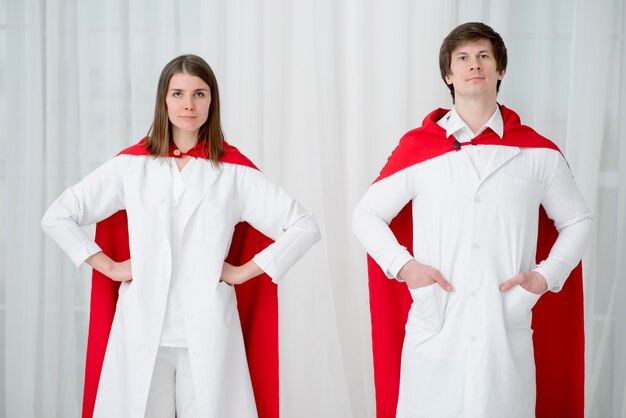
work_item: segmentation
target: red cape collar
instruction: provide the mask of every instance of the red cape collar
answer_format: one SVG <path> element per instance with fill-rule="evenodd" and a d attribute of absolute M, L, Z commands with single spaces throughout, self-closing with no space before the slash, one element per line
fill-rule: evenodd
<path fill-rule="evenodd" d="M 519 116 L 513 111 L 499 104 L 502 115 L 504 126 L 504 134 L 502 138 L 490 129 L 485 130 L 470 142 L 455 146 L 456 140 L 453 136 L 447 138 L 445 130 L 436 123 L 448 113 L 449 109 L 439 108 L 430 113 L 423 121 L 423 125 L 406 133 L 401 139 L 399 145 L 392 153 L 375 182 L 413 165 L 450 152 L 457 152 L 464 146 L 470 144 L 496 145 L 529 148 L 546 148 L 558 150 L 557 146 L 551 141 L 537 133 L 529 127 L 521 124 Z"/>
<path fill-rule="evenodd" d="M 242 165 L 259 170 L 256 166 L 235 147 L 224 141 L 223 143 L 225 151 L 220 158 L 219 161 L 223 163 L 228 163 Z M 185 152 L 178 150 L 175 144 L 172 144 L 169 151 L 169 157 L 178 158 L 187 155 L 197 158 L 209 159 L 208 149 L 205 142 L 199 142 L 196 146 Z M 147 137 L 143 137 L 138 143 L 127 148 L 121 151 L 118 155 L 149 156 L 150 154 L 145 145 Z M 177 155 L 176 151 L 179 151 Z"/>

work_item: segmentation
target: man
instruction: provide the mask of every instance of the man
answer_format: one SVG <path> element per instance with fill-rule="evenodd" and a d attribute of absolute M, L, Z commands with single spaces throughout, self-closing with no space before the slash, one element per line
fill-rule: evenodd
<path fill-rule="evenodd" d="M 454 106 L 451 110 L 438 109 L 426 117 L 423 126 L 407 133 L 354 211 L 353 229 L 371 257 L 386 276 L 406 283 L 411 297 L 409 314 L 401 313 L 407 288 L 399 293 L 393 281 L 375 281 L 377 267 L 370 261 L 370 281 L 373 341 L 378 417 L 535 417 L 536 391 L 535 366 L 531 322 L 531 309 L 545 291 L 560 292 L 571 270 L 578 264 L 589 242 L 592 219 L 562 154 L 554 144 L 520 123 L 518 115 L 495 101 L 506 70 L 507 52 L 502 38 L 485 23 L 467 23 L 456 27 L 445 39 L 440 50 L 440 71 L 452 94 Z M 574 332 L 559 320 L 544 332 L 552 339 L 551 348 L 560 347 L 561 334 L 576 337 L 576 353 L 582 353 L 582 318 L 580 281 L 570 300 L 554 303 L 575 310 L 566 316 L 578 322 Z M 559 235 L 547 256 L 537 253 L 537 243 L 545 245 L 540 207 L 553 221 Z M 544 415 L 550 413 L 569 414 L 560 394 L 555 394 Z M 560 310 L 550 306 L 540 320 L 554 321 Z M 559 363 L 561 353 L 551 351 L 545 363 Z M 568 376 L 551 376 L 563 385 L 568 386 Z M 401 343 L 401 368 L 396 372 L 399 353 Z M 407 326 L 397 327 L 396 321 L 405 320 Z M 569 394 L 577 412 L 583 412 Z M 582 384 L 576 384 L 575 393 L 580 394 Z"/>

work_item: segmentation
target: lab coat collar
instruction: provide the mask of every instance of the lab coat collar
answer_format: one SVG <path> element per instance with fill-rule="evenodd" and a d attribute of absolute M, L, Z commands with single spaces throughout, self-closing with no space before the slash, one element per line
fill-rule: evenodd
<path fill-rule="evenodd" d="M 446 129 L 446 138 L 448 138 L 461 130 L 465 130 L 474 137 L 478 137 L 482 132 L 489 128 L 502 139 L 504 132 L 504 124 L 502 114 L 498 105 L 490 118 L 480 130 L 474 135 L 470 128 L 460 116 L 454 107 L 438 122 L 442 127 Z"/>

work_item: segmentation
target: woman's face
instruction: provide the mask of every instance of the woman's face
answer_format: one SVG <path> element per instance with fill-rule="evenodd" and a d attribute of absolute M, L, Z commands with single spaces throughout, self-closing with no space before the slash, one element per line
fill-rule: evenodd
<path fill-rule="evenodd" d="M 185 132 L 197 134 L 199 130 L 208 118 L 211 100 L 211 95 L 209 86 L 200 78 L 186 73 L 176 73 L 170 80 L 166 97 L 166 103 L 168 111 L 168 116 L 173 128 L 173 135 L 175 136 L 180 133 Z"/>

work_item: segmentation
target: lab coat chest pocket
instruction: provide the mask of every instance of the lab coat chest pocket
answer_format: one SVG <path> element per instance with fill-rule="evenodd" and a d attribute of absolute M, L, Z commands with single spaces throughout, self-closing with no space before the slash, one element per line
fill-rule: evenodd
<path fill-rule="evenodd" d="M 228 240 L 232 235 L 234 228 L 235 221 L 234 205 L 227 201 L 223 201 L 212 199 L 209 197 L 201 204 L 201 212 L 203 227 L 203 238 L 205 242 L 216 242 Z"/>
<path fill-rule="evenodd" d="M 517 224 L 526 225 L 532 222 L 537 216 L 539 207 L 544 189 L 544 185 L 542 183 L 503 174 L 501 178 L 500 186 L 498 190 L 496 209 L 496 218 Z"/>

